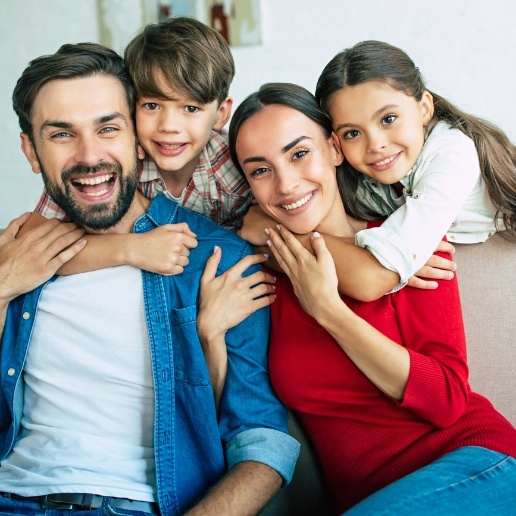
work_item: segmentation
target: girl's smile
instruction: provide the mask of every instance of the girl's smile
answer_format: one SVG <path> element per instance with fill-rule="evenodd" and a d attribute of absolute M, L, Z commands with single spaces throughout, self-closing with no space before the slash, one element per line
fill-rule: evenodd
<path fill-rule="evenodd" d="M 344 156 L 353 168 L 385 184 L 394 184 L 406 176 L 415 163 L 422 149 L 424 142 L 424 128 L 431 120 L 433 113 L 433 103 L 431 94 L 425 90 L 419 103 L 415 98 L 380 81 L 368 81 L 358 85 L 344 88 L 336 92 L 327 103 L 334 129 L 338 136 Z"/>

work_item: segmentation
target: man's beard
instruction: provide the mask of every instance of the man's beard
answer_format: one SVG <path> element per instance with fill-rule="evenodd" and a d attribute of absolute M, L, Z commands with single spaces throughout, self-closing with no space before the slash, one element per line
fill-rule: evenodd
<path fill-rule="evenodd" d="M 41 174 L 48 193 L 56 203 L 70 218 L 80 226 L 84 226 L 95 231 L 104 231 L 116 225 L 127 212 L 132 202 L 139 180 L 138 157 L 135 152 L 134 167 L 123 176 L 122 167 L 119 162 L 111 163 L 101 163 L 92 167 L 79 164 L 62 172 L 62 186 L 52 182 L 45 172 L 40 161 Z M 113 173 L 117 176 L 120 186 L 118 196 L 114 205 L 110 207 L 109 203 L 92 203 L 83 207 L 78 204 L 71 193 L 71 178 L 79 176 L 83 177 L 87 174 L 102 172 Z"/>

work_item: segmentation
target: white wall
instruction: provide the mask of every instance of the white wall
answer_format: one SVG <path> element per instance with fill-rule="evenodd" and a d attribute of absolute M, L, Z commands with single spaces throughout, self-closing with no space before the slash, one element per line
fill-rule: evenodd
<path fill-rule="evenodd" d="M 319 74 L 324 66 L 338 51 L 364 39 L 380 39 L 401 47 L 408 52 L 426 77 L 429 87 L 460 106 L 497 124 L 516 142 L 515 94 L 516 88 L 516 32 L 513 27 L 516 16 L 516 5 L 504 0 L 433 0 L 425 2 L 414 0 L 363 0 L 356 2 L 341 0 L 261 0 L 263 39 L 262 47 L 233 48 L 237 71 L 231 92 L 237 104 L 265 81 L 286 81 L 298 83 L 313 91 Z M 0 0 L 0 62 L 2 66 L 0 77 L 0 130 L 3 137 L 0 143 L 0 227 L 22 212 L 33 209 L 41 190 L 41 180 L 31 172 L 19 148 L 18 127 L 10 99 L 15 82 L 30 59 L 46 53 L 53 53 L 62 43 L 98 40 L 96 1 L 92 0 L 16 0 Z M 130 8 L 130 0 L 124 0 L 125 7 Z"/>

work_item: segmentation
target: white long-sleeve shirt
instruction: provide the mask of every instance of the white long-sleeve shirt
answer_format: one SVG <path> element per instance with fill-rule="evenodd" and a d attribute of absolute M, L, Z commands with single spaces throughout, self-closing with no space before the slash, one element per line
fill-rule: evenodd
<path fill-rule="evenodd" d="M 394 291 L 404 286 L 410 277 L 425 264 L 445 234 L 452 243 L 472 243 L 483 242 L 496 232 L 494 216 L 496 211 L 488 195 L 481 174 L 477 152 L 473 141 L 457 129 L 452 129 L 445 121 L 437 123 L 429 135 L 419 157 L 411 171 L 401 181 L 404 187 L 402 196 L 398 198 L 391 185 L 382 184 L 365 175 L 360 176 L 358 195 L 364 204 L 377 213 L 388 217 L 381 227 L 363 230 L 356 234 L 356 244 L 369 250 L 383 266 L 398 273 L 401 279 Z"/>

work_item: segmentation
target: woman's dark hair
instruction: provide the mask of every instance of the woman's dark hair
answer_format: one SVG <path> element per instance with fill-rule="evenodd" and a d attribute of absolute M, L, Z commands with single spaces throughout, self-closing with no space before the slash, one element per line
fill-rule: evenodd
<path fill-rule="evenodd" d="M 96 43 L 81 43 L 77 44 L 64 44 L 55 54 L 42 56 L 31 61 L 18 80 L 13 93 L 13 108 L 18 116 L 20 128 L 33 142 L 33 129 L 30 119 L 34 101 L 38 93 L 44 85 L 53 80 L 62 79 L 69 79 L 101 75 L 112 77 L 119 80 L 124 90 L 131 115 L 134 115 L 135 97 L 134 87 L 121 56 L 111 49 Z"/>
<path fill-rule="evenodd" d="M 238 107 L 235 111 L 232 117 L 229 128 L 229 148 L 231 157 L 234 163 L 238 168 L 242 175 L 244 175 L 243 171 L 240 165 L 236 151 L 236 142 L 238 134 L 242 125 L 254 115 L 268 106 L 275 105 L 283 105 L 299 111 L 320 126 L 326 137 L 329 138 L 332 132 L 332 127 L 330 118 L 326 113 L 322 111 L 314 97 L 309 91 L 302 87 L 291 83 L 267 83 L 261 86 L 259 90 L 249 95 Z"/>
<path fill-rule="evenodd" d="M 376 41 L 364 41 L 337 54 L 326 66 L 318 79 L 315 96 L 322 109 L 326 111 L 335 93 L 343 89 L 370 81 L 381 81 L 396 89 L 402 91 L 420 101 L 425 90 L 433 96 L 434 114 L 429 130 L 440 120 L 446 121 L 472 139 L 477 149 L 482 175 L 489 195 L 497 211 L 497 217 L 501 216 L 505 226 L 516 236 L 516 148 L 504 133 L 492 123 L 465 113 L 439 95 L 427 89 L 420 71 L 404 51 L 387 43 Z M 352 204 L 347 207 L 351 214 L 360 218 L 372 218 L 356 196 L 359 173 L 344 160 L 344 190 L 356 192 Z"/>

